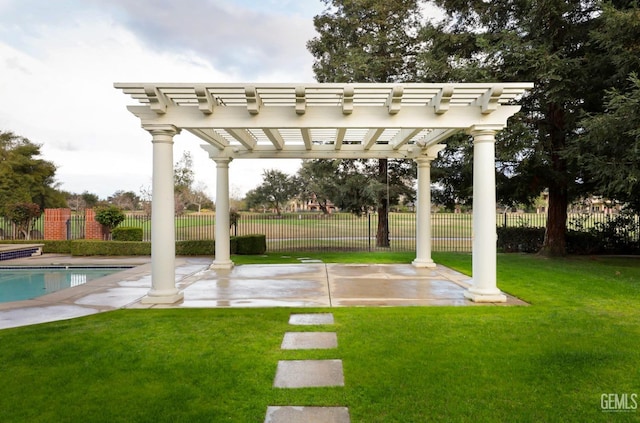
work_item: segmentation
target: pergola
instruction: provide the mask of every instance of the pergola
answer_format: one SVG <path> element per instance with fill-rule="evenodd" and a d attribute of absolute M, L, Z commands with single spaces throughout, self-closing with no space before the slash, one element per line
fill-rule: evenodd
<path fill-rule="evenodd" d="M 128 110 L 141 120 L 142 127 L 151 134 L 153 146 L 152 257 L 152 287 L 143 303 L 175 303 L 183 298 L 175 283 L 175 239 L 173 187 L 173 137 L 184 129 L 206 142 L 202 147 L 216 164 L 216 198 L 215 257 L 211 268 L 228 269 L 233 266 L 230 256 L 229 205 L 229 163 L 234 159 L 256 158 L 275 159 L 285 158 L 316 159 L 394 158 L 416 160 L 418 168 L 416 220 L 416 257 L 412 264 L 417 267 L 435 267 L 431 254 L 431 224 L 430 163 L 444 147 L 446 138 L 463 131 L 473 138 L 474 151 L 473 174 L 473 216 L 472 285 L 465 293 L 466 297 L 476 302 L 504 302 L 506 298 L 496 285 L 495 133 L 506 126 L 508 118 L 521 109 L 514 103 L 533 83 L 432 84 L 428 83 L 382 84 L 297 84 L 115 83 L 115 87 L 130 95 L 141 104 L 128 106 Z"/>

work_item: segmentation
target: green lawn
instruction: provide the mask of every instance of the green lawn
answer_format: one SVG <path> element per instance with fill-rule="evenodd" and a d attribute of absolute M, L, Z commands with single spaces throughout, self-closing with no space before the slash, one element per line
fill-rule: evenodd
<path fill-rule="evenodd" d="M 263 422 L 267 405 L 348 405 L 353 422 L 623 422 L 640 420 L 640 411 L 602 412 L 602 394 L 640 394 L 640 260 L 624 258 L 585 258 L 545 259 L 537 256 L 499 255 L 499 287 L 533 304 L 526 307 L 478 307 L 332 308 L 340 348 L 326 351 L 282 351 L 279 347 L 284 333 L 292 329 L 286 322 L 293 309 L 195 309 L 123 310 L 74 320 L 0 331 L 0 371 L 5 380 L 0 386 L 0 422 Z M 275 389 L 272 385 L 278 359 L 337 358 L 344 360 L 345 388 Z M 469 273 L 470 254 L 434 254 L 435 261 Z M 367 261 L 366 254 L 352 256 L 324 254 L 315 256 L 326 261 Z M 296 261 L 295 254 L 285 259 L 280 256 L 254 258 L 260 262 Z M 411 254 L 386 257 L 388 262 L 408 262 Z M 315 327 L 298 327 L 294 330 L 328 330 Z"/>

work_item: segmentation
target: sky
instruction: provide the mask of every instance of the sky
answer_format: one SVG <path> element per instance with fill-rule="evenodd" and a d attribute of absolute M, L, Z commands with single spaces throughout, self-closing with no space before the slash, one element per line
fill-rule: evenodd
<path fill-rule="evenodd" d="M 312 18 L 326 8 L 320 0 L 0 0 L 0 130 L 13 132 L 41 146 L 42 158 L 57 165 L 56 179 L 60 189 L 74 193 L 91 192 L 104 199 L 120 190 L 138 193 L 151 188 L 152 168 L 152 147 L 150 134 L 141 128 L 139 119 L 125 109 L 136 102 L 112 86 L 116 82 L 295 82 L 314 83 L 312 68 L 313 58 L 306 49 L 306 42 L 315 36 Z M 262 169 L 277 169 L 292 174 L 299 168 L 299 160 L 245 160 L 233 161 L 230 166 L 230 188 L 232 196 L 239 197 L 262 182 Z M 193 158 L 196 185 L 203 186 L 215 200 L 215 164 L 200 147 L 203 141 L 185 131 L 174 138 L 174 162 L 178 161 L 187 150 Z"/>

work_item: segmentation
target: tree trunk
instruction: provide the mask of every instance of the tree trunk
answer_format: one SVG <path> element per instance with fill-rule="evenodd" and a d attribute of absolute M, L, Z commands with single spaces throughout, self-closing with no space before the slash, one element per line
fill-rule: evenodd
<path fill-rule="evenodd" d="M 549 183 L 549 190 L 547 220 L 544 241 L 540 254 L 548 256 L 566 256 L 566 229 L 568 200 L 567 161 L 561 156 L 566 144 L 566 136 L 564 130 L 565 118 L 565 112 L 559 105 L 552 103 L 548 108 L 549 133 L 551 145 L 550 156 L 553 173 Z"/>
<path fill-rule="evenodd" d="M 387 190 L 383 190 L 384 194 L 379 196 L 379 203 L 377 208 L 378 216 L 378 222 L 376 238 L 376 247 L 390 247 L 388 216 L 388 207 Z M 386 186 L 387 182 L 387 159 L 379 159 L 378 164 L 378 181 Z"/>

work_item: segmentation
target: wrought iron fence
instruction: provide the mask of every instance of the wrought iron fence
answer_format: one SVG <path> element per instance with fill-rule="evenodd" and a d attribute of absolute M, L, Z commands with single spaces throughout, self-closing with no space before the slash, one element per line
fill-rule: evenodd
<path fill-rule="evenodd" d="M 335 213 L 328 215 L 307 212 L 278 215 L 267 213 L 241 213 L 237 226 L 230 228 L 231 235 L 266 234 L 269 251 L 315 250 L 410 251 L 415 249 L 415 236 L 416 226 L 414 213 L 389 213 L 389 246 L 377 241 L 378 214 L 373 213 L 359 217 L 348 213 Z M 433 213 L 431 217 L 433 251 L 470 252 L 472 248 L 472 215 L 468 213 Z M 215 215 L 211 213 L 190 213 L 175 217 L 176 241 L 189 240 L 214 239 L 215 227 Z M 618 215 L 594 214 L 570 214 L 567 223 L 568 229 L 581 231 L 598 230 L 606 226 L 614 219 L 619 219 Z M 546 214 L 528 213 L 498 213 L 496 225 L 507 227 L 544 227 L 546 223 Z M 120 226 L 139 227 L 143 229 L 143 241 L 151 241 L 151 219 L 148 215 L 130 212 Z M 67 239 L 80 239 L 84 237 L 84 214 L 73 214 L 67 223 Z M 5 219 L 0 219 L 0 239 L 13 239 L 21 237 L 14 233 L 13 225 Z M 39 218 L 30 232 L 32 239 L 43 239 L 44 229 L 44 218 Z M 631 230 L 623 235 L 633 242 L 638 242 L 640 235 L 638 230 Z M 640 227 L 638 215 L 630 217 L 635 220 L 635 228 Z"/>

